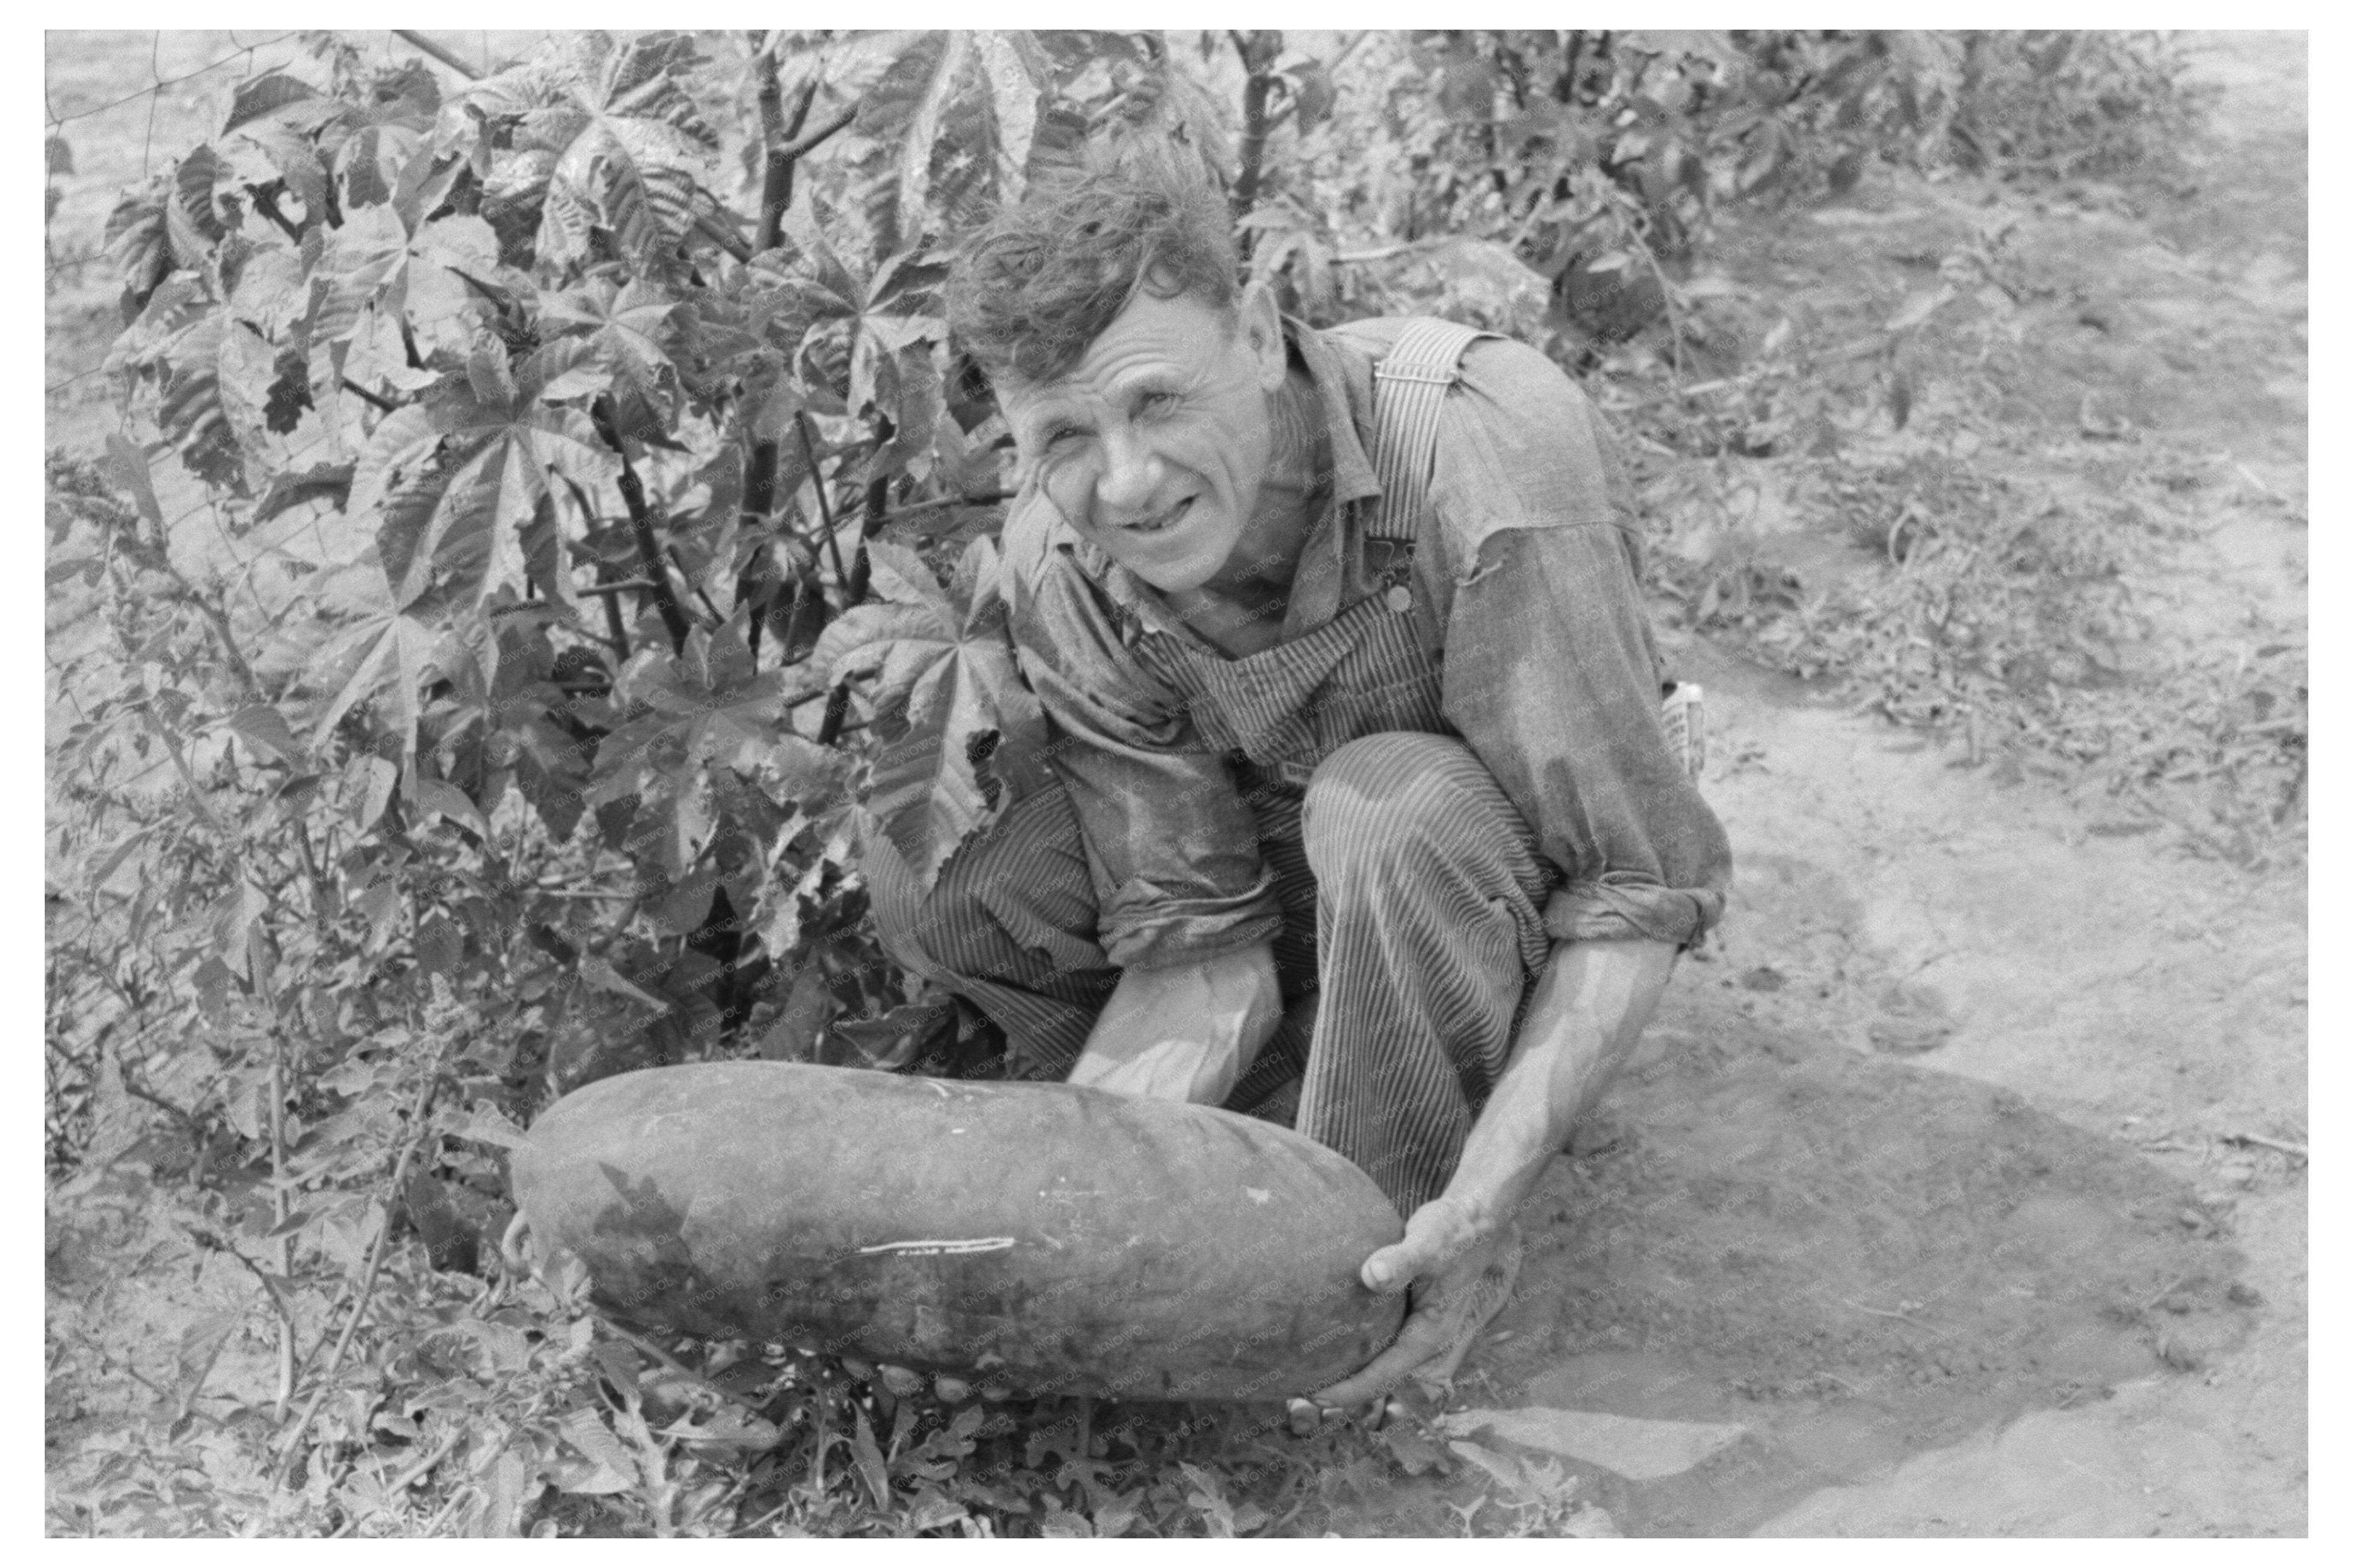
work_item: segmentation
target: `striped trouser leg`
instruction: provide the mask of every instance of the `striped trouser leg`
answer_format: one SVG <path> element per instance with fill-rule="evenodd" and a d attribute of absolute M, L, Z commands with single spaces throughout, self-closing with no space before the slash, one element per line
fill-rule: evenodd
<path fill-rule="evenodd" d="M 1461 742 L 1426 734 L 1379 733 L 1344 745 L 1320 765 L 1307 788 L 1303 837 L 1319 889 L 1317 927 L 1322 993 L 1296 1127 L 1363 1167 L 1404 1215 L 1438 1195 L 1452 1173 L 1472 1121 L 1508 1061 L 1514 1025 L 1525 986 L 1549 955 L 1540 911 L 1552 878 L 1536 857 L 1534 836 L 1491 774 Z"/>
<path fill-rule="evenodd" d="M 961 848 L 928 897 L 920 894 L 902 867 L 879 856 L 869 880 L 883 948 L 902 965 L 967 998 L 1006 1032 L 1013 1070 L 1022 1078 L 1057 1079 L 1067 1076 L 1121 973 L 1097 944 L 1098 906 L 1075 810 L 1059 784 L 1017 800 L 984 837 Z"/>

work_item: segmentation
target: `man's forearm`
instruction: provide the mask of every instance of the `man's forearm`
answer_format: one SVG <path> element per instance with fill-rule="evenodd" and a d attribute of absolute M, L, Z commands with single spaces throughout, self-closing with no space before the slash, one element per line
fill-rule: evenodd
<path fill-rule="evenodd" d="M 1270 944 L 1261 943 L 1209 957 L 1159 968 L 1125 970 L 1070 1075 L 1069 1082 L 1124 1093 L 1213 1104 L 1222 1102 L 1281 1021 L 1282 1006 Z"/>
<path fill-rule="evenodd" d="M 1672 968 L 1678 949 L 1669 942 L 1631 940 L 1556 944 L 1514 1047 L 1513 1058 L 1467 1138 L 1462 1155 L 1443 1195 L 1463 1204 L 1472 1226 L 1482 1236 L 1501 1228 L 1637 1045 Z"/>

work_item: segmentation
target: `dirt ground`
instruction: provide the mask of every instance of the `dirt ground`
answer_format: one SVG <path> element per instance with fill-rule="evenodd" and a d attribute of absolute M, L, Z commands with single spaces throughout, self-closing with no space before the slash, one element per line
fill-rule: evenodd
<path fill-rule="evenodd" d="M 2055 771 L 1978 765 L 1961 741 L 1937 747 L 1688 641 L 1675 657 L 1708 689 L 1714 757 L 1705 787 L 1734 837 L 1740 874 L 1719 943 L 1681 971 L 1635 1067 L 1525 1215 L 1532 1248 L 1517 1297 L 1461 1377 L 1443 1429 L 1505 1452 L 1556 1455 L 1628 1535 L 2300 1535 L 2306 1530 L 2306 923 L 2302 863 L 2246 871 Z M 2068 443 L 2086 407 L 2140 432 L 2129 457 L 2208 463 L 2215 479 L 2187 492 L 2171 558 L 2134 583 L 2177 644 L 2221 647 L 2306 626 L 2306 51 L 2302 35 L 2223 34 L 2192 40 L 2197 74 L 2221 95 L 2187 186 L 2005 191 L 1978 182 L 1868 181 L 1842 208 L 1748 223 L 1726 252 L 1745 277 L 1789 276 L 1793 289 L 1849 290 L 2002 208 L 2031 294 L 2027 359 L 1998 429 L 1972 432 L 2054 487 L 2106 482 Z M 94 269 L 49 300 L 51 388 L 94 364 L 109 334 Z M 1399 1481 L 1338 1530 L 1459 1533 L 1440 1505 L 1478 1478 Z M 101 398 L 79 381 L 50 395 L 50 438 L 85 450 L 109 422 Z M 160 1267 L 149 1283 L 107 1289 L 103 1308 L 135 1321 L 168 1290 Z M 52 1313 L 102 1309 L 52 1261 Z M 59 231 L 95 233 L 77 193 Z M 1949 440 L 1928 408 L 1908 440 Z"/>
<path fill-rule="evenodd" d="M 2301 1535 L 2306 1528 L 2306 1186 L 2302 1160 L 2232 1135 L 2306 1140 L 2306 923 L 2302 868 L 2242 872 L 2042 770 L 1971 767 L 1967 754 L 1829 708 L 1692 642 L 1677 657 L 1708 688 L 1715 759 L 1705 786 L 1735 840 L 1738 877 L 1720 945 L 1681 973 L 1591 1153 L 1556 1165 L 1531 1214 L 1532 1261 L 1444 1424 L 1511 1451 L 1559 1455 L 1629 1535 Z M 2198 494 L 2175 557 L 2136 587 L 2168 605 L 2161 636 L 2195 643 L 2305 625 L 2305 49 L 2300 37 L 2232 34 L 2195 41 L 2197 76 L 2221 89 L 2191 195 L 1992 199 L 2019 206 L 2015 244 L 2043 297 L 2010 427 L 1992 434 L 2055 484 L 2088 482 L 2031 435 L 2038 418 L 2073 425 L 2087 395 L 2174 454 L 2226 459 L 2237 479 Z M 1835 233 L 1850 267 L 1912 254 L 1986 193 L 1907 184 L 1864 191 L 1852 210 L 1762 226 L 1750 265 L 1786 264 L 1816 290 L 1840 286 L 1819 235 Z"/>

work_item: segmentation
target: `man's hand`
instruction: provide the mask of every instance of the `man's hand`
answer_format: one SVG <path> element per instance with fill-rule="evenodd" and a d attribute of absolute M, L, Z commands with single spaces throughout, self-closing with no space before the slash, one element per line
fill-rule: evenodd
<path fill-rule="evenodd" d="M 1509 1066 L 1474 1124 L 1446 1191 L 1409 1216 L 1404 1238 L 1367 1258 L 1360 1275 L 1368 1289 L 1384 1293 L 1419 1280 L 1409 1313 L 1395 1342 L 1361 1371 L 1314 1396 L 1324 1405 L 1345 1405 L 1374 1397 L 1412 1373 L 1440 1384 L 1450 1380 L 1477 1332 L 1504 1306 L 1517 1274 L 1521 1246 L 1511 1215 L 1635 1045 L 1673 965 L 1676 949 L 1662 942 L 1626 940 L 1558 944 L 1535 988 Z"/>
<path fill-rule="evenodd" d="M 1463 1198 L 1442 1196 L 1416 1210 L 1401 1240 L 1369 1256 L 1359 1273 L 1366 1288 L 1383 1295 L 1411 1287 L 1409 1313 L 1393 1343 L 1356 1373 L 1310 1396 L 1322 1406 L 1345 1408 L 1386 1393 L 1410 1373 L 1436 1383 L 1449 1382 L 1478 1332 L 1506 1303 L 1520 1264 L 1521 1242 L 1515 1225 L 1487 1229 Z"/>

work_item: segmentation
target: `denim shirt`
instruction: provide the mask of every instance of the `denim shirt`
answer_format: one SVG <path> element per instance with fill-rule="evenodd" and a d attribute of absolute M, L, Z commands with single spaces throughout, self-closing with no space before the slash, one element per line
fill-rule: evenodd
<path fill-rule="evenodd" d="M 1097 881 L 1103 947 L 1115 964 L 1158 966 L 1271 938 L 1283 914 L 1258 847 L 1261 831 L 1296 833 L 1296 803 L 1317 763 L 1349 740 L 1388 730 L 1458 737 L 1488 768 L 1535 833 L 1538 853 L 1560 873 L 1544 916 L 1555 941 L 1640 937 L 1686 944 L 1720 919 L 1731 868 L 1726 835 L 1668 747 L 1659 719 L 1660 667 L 1638 589 L 1639 552 L 1622 468 L 1597 411 L 1557 366 L 1525 344 L 1493 338 L 1473 342 L 1441 406 L 1429 512 L 1410 547 L 1364 536 L 1379 489 L 1370 459 L 1373 368 L 1403 323 L 1382 320 L 1322 331 L 1286 322 L 1293 355 L 1313 378 L 1328 426 L 1327 503 L 1304 544 L 1276 646 L 1241 659 L 1226 655 L 1183 623 L 1153 589 L 1075 534 L 1039 493 L 1017 497 L 1004 531 L 1006 582 L 1018 659 L 1055 731 L 1049 758 L 1074 803 Z"/>

